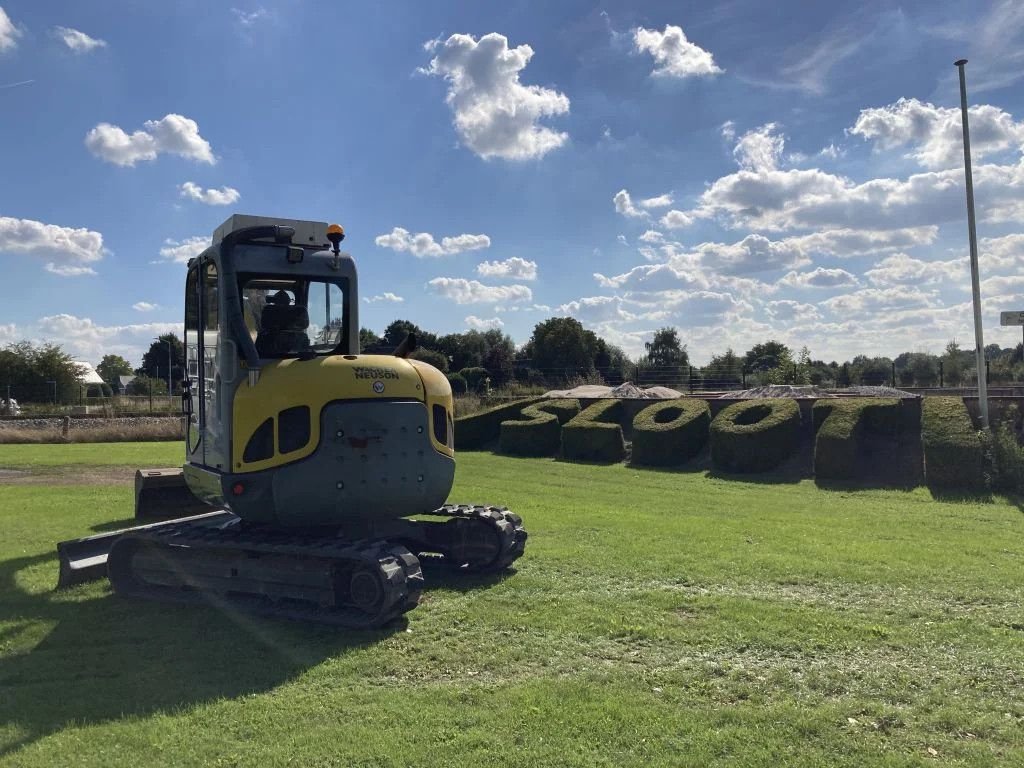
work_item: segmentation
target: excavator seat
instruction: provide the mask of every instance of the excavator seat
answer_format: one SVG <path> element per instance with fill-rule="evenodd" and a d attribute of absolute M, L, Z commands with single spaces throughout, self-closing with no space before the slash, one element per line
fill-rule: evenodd
<path fill-rule="evenodd" d="M 309 347 L 309 340 L 306 331 L 309 325 L 308 311 L 305 307 L 288 304 L 286 299 L 264 305 L 261 315 L 261 327 L 255 343 L 258 354 L 262 357 L 279 357 L 297 354 Z"/>

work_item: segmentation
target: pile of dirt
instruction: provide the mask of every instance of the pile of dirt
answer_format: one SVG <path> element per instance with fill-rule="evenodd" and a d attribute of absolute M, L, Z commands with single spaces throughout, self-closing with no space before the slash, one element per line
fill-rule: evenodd
<path fill-rule="evenodd" d="M 745 399 L 768 398 L 828 398 L 836 396 L 813 385 L 767 385 L 749 389 L 729 392 L 718 396 L 718 399 Z"/>
<path fill-rule="evenodd" d="M 918 398 L 922 396 L 887 386 L 852 386 L 841 391 L 843 392 L 859 396 L 870 397 L 902 398 Z"/>
<path fill-rule="evenodd" d="M 682 397 L 683 393 L 666 387 L 656 386 L 644 388 L 639 387 L 631 382 L 626 382 L 616 387 L 601 385 L 583 385 L 565 390 L 553 390 L 544 394 L 546 398 L 601 399 L 673 399 Z"/>

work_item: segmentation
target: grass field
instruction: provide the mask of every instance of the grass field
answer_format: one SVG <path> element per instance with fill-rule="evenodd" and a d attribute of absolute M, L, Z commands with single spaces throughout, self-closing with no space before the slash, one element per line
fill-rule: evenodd
<path fill-rule="evenodd" d="M 524 516 L 531 537 L 526 555 L 508 578 L 459 582 L 439 574 L 408 622 L 376 633 L 352 633 L 223 614 L 212 608 L 143 604 L 117 599 L 100 583 L 57 594 L 53 542 L 105 528 L 131 514 L 131 488 L 110 483 L 107 467 L 171 465 L 181 458 L 179 444 L 0 446 L 0 467 L 77 480 L 60 486 L 0 475 L 0 764 L 24 766 L 252 765 L 271 766 L 528 766 L 736 765 L 783 766 L 1024 765 L 1024 518 L 1020 506 L 1003 498 L 937 502 L 927 491 L 829 491 L 808 482 L 777 483 L 710 477 L 701 472 L 665 472 L 462 453 L 453 499 L 507 504 Z"/>

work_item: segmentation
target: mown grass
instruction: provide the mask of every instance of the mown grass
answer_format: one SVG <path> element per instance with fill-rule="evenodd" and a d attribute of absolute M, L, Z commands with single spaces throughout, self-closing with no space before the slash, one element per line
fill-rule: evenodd
<path fill-rule="evenodd" d="M 1007 499 L 939 502 L 926 491 L 827 491 L 808 481 L 770 484 L 744 479 L 461 453 L 454 499 L 505 503 L 523 514 L 531 535 L 527 555 L 508 578 L 463 581 L 431 572 L 432 587 L 406 623 L 380 632 L 350 633 L 223 614 L 216 609 L 150 605 L 116 599 L 99 583 L 56 595 L 52 543 L 130 516 L 130 487 L 0 485 L 0 762 L 13 765 L 301 765 L 305 766 L 534 765 L 1008 765 L 1024 763 L 1024 586 L 1024 513 Z M 0 447 L 0 465 L 49 472 L 102 464 L 165 465 L 180 457 L 179 445 Z"/>

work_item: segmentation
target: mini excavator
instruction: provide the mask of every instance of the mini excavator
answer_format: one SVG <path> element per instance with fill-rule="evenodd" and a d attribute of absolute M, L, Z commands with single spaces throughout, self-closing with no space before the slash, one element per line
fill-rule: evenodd
<path fill-rule="evenodd" d="M 183 468 L 140 471 L 136 477 L 136 517 L 156 522 L 58 544 L 61 587 L 108 576 L 117 595 L 166 601 L 208 603 L 223 608 L 360 629 L 381 627 L 417 606 L 424 581 L 419 558 L 429 555 L 462 572 L 504 571 L 524 553 L 527 535 L 520 517 L 502 507 L 445 504 L 455 479 L 453 400 L 447 377 L 427 363 L 409 358 L 417 343 L 412 334 L 390 355 L 360 354 L 356 263 L 339 249 L 345 231 L 337 224 L 234 215 L 215 231 L 211 247 L 189 262 L 185 287 L 184 337 L 186 366 L 182 405 L 187 427 Z"/>

